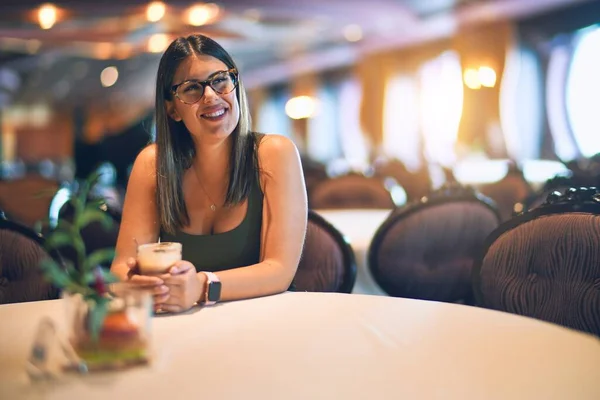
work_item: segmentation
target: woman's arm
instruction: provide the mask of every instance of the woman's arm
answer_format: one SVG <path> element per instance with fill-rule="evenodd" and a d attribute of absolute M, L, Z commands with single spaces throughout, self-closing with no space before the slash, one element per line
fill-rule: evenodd
<path fill-rule="evenodd" d="M 136 257 L 137 244 L 156 242 L 159 234 L 159 227 L 156 203 L 156 180 L 155 157 L 155 145 L 150 145 L 141 151 L 135 160 L 128 184 L 124 204 L 121 223 L 116 248 L 116 254 L 111 267 L 111 271 L 122 280 L 127 280 L 131 265 L 128 260 Z M 159 282 L 158 278 L 152 278 L 155 284 Z"/>
<path fill-rule="evenodd" d="M 222 283 L 221 301 L 255 297 L 283 292 L 288 289 L 295 275 L 302 251 L 307 223 L 307 197 L 299 154 L 295 145 L 288 138 L 278 135 L 265 135 L 258 148 L 259 164 L 261 172 L 261 183 L 264 193 L 261 241 L 261 263 L 249 266 L 216 273 Z"/>

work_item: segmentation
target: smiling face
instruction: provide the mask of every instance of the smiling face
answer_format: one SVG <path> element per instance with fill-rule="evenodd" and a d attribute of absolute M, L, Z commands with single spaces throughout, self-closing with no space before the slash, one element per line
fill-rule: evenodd
<path fill-rule="evenodd" d="M 235 90 L 226 94 L 220 94 L 214 91 L 210 86 L 206 86 L 202 98 L 194 104 L 185 104 L 176 97 L 165 102 L 168 114 L 172 119 L 183 122 L 190 133 L 195 138 L 209 137 L 221 139 L 228 137 L 234 130 L 238 124 L 240 116 L 239 105 Z M 214 76 L 216 72 L 225 71 L 229 69 L 223 62 L 211 56 L 194 54 L 181 62 L 177 69 L 171 84 L 176 85 L 189 80 L 204 81 Z"/>

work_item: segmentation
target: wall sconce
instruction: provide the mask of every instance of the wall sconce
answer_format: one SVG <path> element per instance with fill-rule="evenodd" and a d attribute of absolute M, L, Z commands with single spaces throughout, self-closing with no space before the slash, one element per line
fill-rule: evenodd
<path fill-rule="evenodd" d="M 464 71 L 463 78 L 464 82 L 467 87 L 471 89 L 476 90 L 480 89 L 482 86 L 490 88 L 494 87 L 496 83 L 496 73 L 492 67 L 486 66 L 481 66 L 477 69 L 469 68 Z"/>

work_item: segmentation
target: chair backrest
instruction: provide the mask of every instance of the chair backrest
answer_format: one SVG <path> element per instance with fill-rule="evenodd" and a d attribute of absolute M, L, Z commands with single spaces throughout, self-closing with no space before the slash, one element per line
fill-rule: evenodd
<path fill-rule="evenodd" d="M 507 175 L 501 180 L 494 183 L 481 186 L 480 189 L 481 193 L 491 198 L 497 205 L 502 221 L 507 221 L 515 215 L 515 205 L 527 199 L 533 192 L 531 187 L 527 181 L 523 177 L 522 172 L 515 167 L 511 167 Z"/>
<path fill-rule="evenodd" d="M 40 264 L 43 259 L 51 256 L 44 248 L 44 240 L 29 228 L 12 221 L 0 219 L 0 304 L 55 299 L 59 297 L 59 290 L 46 281 L 41 271 Z"/>
<path fill-rule="evenodd" d="M 499 216 L 492 201 L 480 195 L 472 189 L 453 184 L 435 191 L 421 200 L 394 211 L 375 233 L 368 252 L 368 266 L 374 279 L 383 290 L 392 296 L 451 302 L 472 302 L 471 269 L 486 236 L 499 225 Z"/>
<path fill-rule="evenodd" d="M 299 291 L 320 292 L 332 292 L 351 293 L 356 279 L 356 265 L 354 253 L 350 245 L 339 231 L 314 211 L 309 210 L 306 237 L 300 262 L 294 280 L 295 289 Z"/>
<path fill-rule="evenodd" d="M 9 217 L 13 220 L 28 227 L 33 228 L 38 221 L 47 219 L 48 215 L 50 204 L 59 187 L 56 181 L 47 179 L 36 175 L 31 175 L 20 179 L 0 181 L 0 206 Z"/>
<path fill-rule="evenodd" d="M 384 182 L 377 178 L 370 178 L 362 175 L 354 174 L 328 179 L 317 184 L 309 195 L 310 202 L 309 206 L 313 209 L 372 208 L 391 209 L 395 207 L 393 199 L 390 192 L 385 186 Z"/>
<path fill-rule="evenodd" d="M 100 221 L 94 221 L 86 226 L 80 231 L 86 250 L 86 254 L 88 255 L 97 250 L 116 247 L 117 240 L 121 221 L 121 213 L 104 203 L 98 208 L 111 216 L 113 223 L 110 229 L 106 229 Z M 72 222 L 74 215 L 74 209 L 70 203 L 66 203 L 61 209 L 59 213 L 59 217 Z M 66 259 L 72 262 L 76 266 L 76 256 L 73 248 L 60 248 L 61 255 Z M 104 267 L 110 267 L 110 265 L 104 265 Z"/>
<path fill-rule="evenodd" d="M 488 237 L 481 256 L 473 269 L 473 284 L 477 304 L 484 307 L 532 317 L 600 335 L 600 194 L 598 190 L 581 190 L 571 189 L 563 195 L 553 194 L 549 196 L 547 203 L 531 211 L 524 213 L 501 225 Z"/>
<path fill-rule="evenodd" d="M 409 202 L 415 201 L 428 194 L 431 190 L 431 180 L 428 167 L 424 166 L 418 170 L 413 172 L 409 171 L 403 163 L 396 159 L 381 161 L 376 161 L 374 165 L 374 172 L 375 176 L 384 179 L 388 177 L 394 178 L 405 191 Z"/>

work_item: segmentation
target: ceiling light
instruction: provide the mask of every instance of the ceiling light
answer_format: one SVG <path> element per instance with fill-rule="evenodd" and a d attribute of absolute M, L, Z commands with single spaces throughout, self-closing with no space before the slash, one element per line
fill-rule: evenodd
<path fill-rule="evenodd" d="M 470 68 L 465 70 L 463 77 L 464 82 L 467 87 L 471 89 L 476 90 L 481 88 L 481 84 L 478 71 L 474 69 Z"/>
<path fill-rule="evenodd" d="M 491 67 L 485 66 L 480 66 L 479 69 L 478 74 L 478 78 L 482 86 L 489 87 L 494 87 L 496 82 L 496 75 L 495 71 Z"/>
<path fill-rule="evenodd" d="M 192 6 L 188 11 L 188 15 L 187 19 L 189 24 L 195 26 L 199 26 L 204 25 L 210 22 L 218 15 L 220 11 L 218 6 L 212 2 L 208 4 L 203 4 Z"/>
<path fill-rule="evenodd" d="M 101 73 L 100 77 L 101 83 L 103 87 L 110 87 L 114 85 L 118 79 L 118 69 L 113 66 L 109 66 L 111 67 L 106 67 Z"/>
<path fill-rule="evenodd" d="M 155 22 L 159 21 L 163 18 L 165 14 L 166 8 L 164 3 L 159 1 L 154 1 L 147 6 L 146 15 L 148 22 Z"/>
<path fill-rule="evenodd" d="M 57 9 L 54 5 L 50 4 L 44 4 L 39 8 L 38 13 L 38 18 L 39 24 L 42 29 L 49 29 L 56 23 L 57 17 Z"/>
<path fill-rule="evenodd" d="M 160 53 L 164 51 L 168 47 L 169 43 L 169 39 L 168 35 L 164 34 L 154 34 L 149 38 L 148 45 L 148 51 L 155 53 Z"/>
<path fill-rule="evenodd" d="M 312 117 L 315 113 L 317 107 L 315 99 L 309 96 L 300 96 L 289 99 L 285 106 L 286 115 L 293 119 L 301 119 L 308 118 Z"/>
<path fill-rule="evenodd" d="M 354 24 L 351 24 L 346 26 L 343 31 L 344 36 L 347 40 L 351 42 L 355 42 L 360 41 L 363 37 L 363 33 L 362 28 L 358 25 Z"/>

